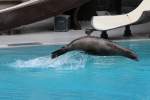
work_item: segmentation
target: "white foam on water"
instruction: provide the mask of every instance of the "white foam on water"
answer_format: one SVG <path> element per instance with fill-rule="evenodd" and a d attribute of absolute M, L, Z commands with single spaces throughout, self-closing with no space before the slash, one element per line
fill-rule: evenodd
<path fill-rule="evenodd" d="M 68 52 L 70 53 L 66 53 L 66 54 L 59 57 L 55 59 L 51 59 L 50 56 L 39 57 L 34 59 L 28 60 L 17 60 L 14 62 L 8 65 L 12 66 L 10 67 L 21 68 L 51 68 L 61 70 L 75 70 L 80 68 L 84 68 L 86 64 L 88 56 L 87 58 L 87 55 L 79 53 L 80 52 Z"/>

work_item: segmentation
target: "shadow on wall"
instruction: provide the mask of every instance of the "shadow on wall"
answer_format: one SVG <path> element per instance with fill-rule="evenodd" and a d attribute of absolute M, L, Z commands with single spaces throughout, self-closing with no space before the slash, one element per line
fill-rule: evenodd
<path fill-rule="evenodd" d="M 4 9 L 10 7 L 11 7 L 18 4 L 24 2 L 21 0 L 0 0 L 0 9 Z"/>
<path fill-rule="evenodd" d="M 122 12 L 127 13 L 135 9 L 143 0 L 122 0 Z"/>
<path fill-rule="evenodd" d="M 117 12 L 115 11 L 119 12 L 121 8 L 122 10 L 122 12 L 128 12 L 134 9 L 139 5 L 142 0 L 96 0 L 96 4 L 98 4 L 96 6 L 97 10 L 101 11 L 102 10 L 106 10 L 110 12 Z M 116 6 L 119 5 L 120 4 L 120 6 Z"/>
<path fill-rule="evenodd" d="M 126 13 L 131 11 L 137 7 L 142 1 L 143 0 L 91 0 L 90 2 L 81 7 L 78 15 L 78 19 L 81 20 L 91 20 L 92 16 L 98 15 L 96 13 L 96 11 L 108 11 L 113 14 L 117 14 Z"/>

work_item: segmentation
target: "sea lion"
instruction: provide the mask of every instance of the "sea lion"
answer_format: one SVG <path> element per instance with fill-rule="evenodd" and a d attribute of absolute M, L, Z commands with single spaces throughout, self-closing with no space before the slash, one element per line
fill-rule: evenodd
<path fill-rule="evenodd" d="M 108 40 L 103 39 L 98 37 L 90 36 L 84 36 L 86 37 L 82 37 L 74 40 L 70 43 L 67 45 L 56 51 L 52 52 L 52 56 L 50 57 L 55 58 L 67 52 L 75 50 L 82 51 L 86 53 L 91 55 L 104 56 L 123 56 L 129 58 L 133 60 L 138 61 L 138 58 L 136 54 L 130 50 L 126 48 L 124 48 Z"/>

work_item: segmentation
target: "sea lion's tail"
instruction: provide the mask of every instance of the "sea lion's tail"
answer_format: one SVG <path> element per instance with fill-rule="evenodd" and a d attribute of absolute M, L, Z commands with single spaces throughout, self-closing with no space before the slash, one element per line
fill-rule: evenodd
<path fill-rule="evenodd" d="M 69 51 L 67 48 L 63 47 L 63 48 L 57 50 L 51 53 L 52 54 L 51 57 L 53 59 L 63 54 L 64 54 Z"/>
<path fill-rule="evenodd" d="M 139 59 L 137 55 L 137 54 L 132 51 L 128 49 L 126 49 L 123 56 L 124 56 L 130 59 L 137 61 L 139 61 Z"/>

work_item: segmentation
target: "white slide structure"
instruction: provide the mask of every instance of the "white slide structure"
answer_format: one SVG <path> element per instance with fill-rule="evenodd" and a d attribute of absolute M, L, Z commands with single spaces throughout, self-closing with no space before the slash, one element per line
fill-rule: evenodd
<path fill-rule="evenodd" d="M 95 16 L 92 18 L 92 22 L 91 22 L 94 29 L 101 31 L 105 31 L 121 27 L 126 26 L 128 26 L 134 24 L 139 24 L 144 23 L 150 21 L 150 0 L 143 0 L 139 6 L 134 10 L 126 14 L 121 15 L 117 15 L 101 16 Z M 128 29 L 130 28 L 128 27 L 127 27 Z"/>

